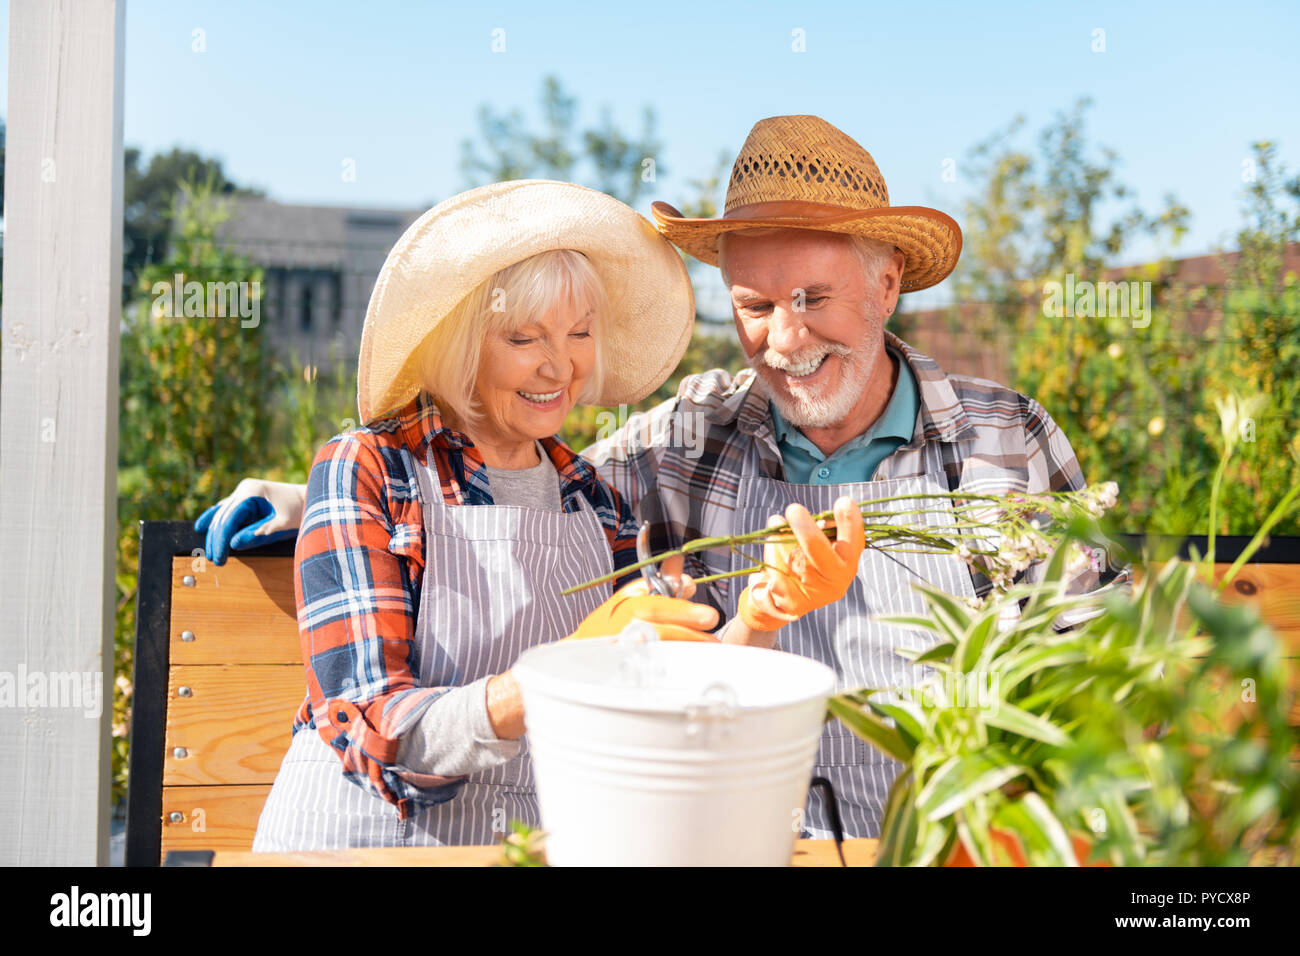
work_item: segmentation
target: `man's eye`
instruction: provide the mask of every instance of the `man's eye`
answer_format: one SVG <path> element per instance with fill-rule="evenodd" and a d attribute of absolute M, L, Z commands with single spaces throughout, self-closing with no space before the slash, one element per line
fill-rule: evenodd
<path fill-rule="evenodd" d="M 750 315 L 759 316 L 767 314 L 771 309 L 771 305 L 752 305 L 744 307 L 742 311 Z"/>
<path fill-rule="evenodd" d="M 818 304 L 825 301 L 828 298 L 825 296 L 815 296 L 811 297 L 805 297 L 805 304 Z"/>

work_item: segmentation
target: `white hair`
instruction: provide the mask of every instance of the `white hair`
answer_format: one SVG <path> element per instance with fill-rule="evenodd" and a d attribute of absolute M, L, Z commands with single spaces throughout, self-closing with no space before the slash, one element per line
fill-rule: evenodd
<path fill-rule="evenodd" d="M 851 233 L 832 233 L 836 235 L 845 235 L 850 239 L 852 246 L 857 254 L 864 273 L 868 279 L 874 279 L 887 265 L 896 249 L 894 245 L 887 242 Z M 718 238 L 718 264 L 725 285 L 731 286 L 725 264 L 725 251 L 726 241 L 732 232 L 724 232 Z M 763 227 L 744 231 L 748 235 L 763 235 L 779 231 L 780 227 Z"/>
<path fill-rule="evenodd" d="M 440 412 L 450 411 L 459 421 L 471 426 L 481 422 L 485 413 L 474 394 L 483 345 L 490 333 L 510 333 L 540 319 L 557 306 L 567 305 L 583 311 L 593 310 L 591 335 L 596 347 L 593 367 L 578 402 L 593 402 L 601 393 L 606 364 L 604 356 L 606 338 L 603 334 L 609 304 L 601 278 L 588 258 L 579 251 L 566 249 L 543 252 L 506 267 L 479 284 L 444 317 L 425 340 L 416 361 L 424 388 L 438 400 Z"/>

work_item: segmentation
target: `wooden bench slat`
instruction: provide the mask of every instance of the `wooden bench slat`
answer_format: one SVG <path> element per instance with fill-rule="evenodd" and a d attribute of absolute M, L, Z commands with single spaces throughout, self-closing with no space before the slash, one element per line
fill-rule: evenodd
<path fill-rule="evenodd" d="M 170 667 L 163 786 L 213 784 L 248 784 L 272 782 L 290 742 L 293 717 L 306 695 L 305 674 L 300 664 L 184 665 Z M 180 687 L 189 687 L 192 696 L 180 696 Z M 175 748 L 184 748 L 188 755 L 178 759 Z"/>
<path fill-rule="evenodd" d="M 1300 655 L 1300 564 L 1288 565 L 1275 564 L 1265 565 L 1248 565 L 1242 567 L 1231 582 L 1220 594 L 1224 603 L 1249 603 L 1258 607 L 1261 615 L 1277 633 L 1286 646 L 1290 655 Z M 1219 581 L 1230 565 L 1217 563 L 1215 570 L 1215 582 Z"/>
<path fill-rule="evenodd" d="M 218 852 L 213 861 L 213 866 L 348 866 L 359 867 L 382 866 L 492 866 L 503 859 L 502 849 L 498 846 L 367 848 L 289 853 L 258 853 Z M 833 840 L 798 839 L 795 844 L 790 865 L 796 867 L 840 867 L 840 860 Z M 849 866 L 872 866 L 877 854 L 878 840 L 872 838 L 846 839 L 843 844 L 844 862 Z"/>
<path fill-rule="evenodd" d="M 176 557 L 172 566 L 172 607 L 170 633 L 170 660 L 172 664 L 302 664 L 294 589 L 293 557 L 267 557 L 245 560 L 231 557 L 223 567 L 199 558 Z M 184 631 L 193 632 L 193 641 L 181 640 Z M 186 575 L 194 578 L 194 587 L 183 584 Z"/>
<path fill-rule="evenodd" d="M 198 849 L 231 850 L 250 850 L 262 808 L 271 789 L 270 784 L 259 785 L 185 786 L 163 788 L 162 835 L 162 851 Z M 171 815 L 174 811 L 183 815 L 179 822 L 172 822 Z"/>

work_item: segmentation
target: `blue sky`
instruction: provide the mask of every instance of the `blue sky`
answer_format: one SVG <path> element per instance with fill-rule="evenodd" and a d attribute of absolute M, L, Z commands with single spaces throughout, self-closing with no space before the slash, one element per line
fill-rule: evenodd
<path fill-rule="evenodd" d="M 626 128 L 636 129 L 643 105 L 655 107 L 663 150 L 654 196 L 677 204 L 692 193 L 687 182 L 710 171 L 720 151 L 733 156 L 755 119 L 782 113 L 818 113 L 848 132 L 874 154 L 896 204 L 930 204 L 956 215 L 965 190 L 961 161 L 970 147 L 1023 112 L 1034 131 L 1085 94 L 1094 100 L 1088 126 L 1093 142 L 1118 151 L 1121 177 L 1149 210 L 1169 191 L 1193 210 L 1192 231 L 1178 251 L 1194 255 L 1229 240 L 1238 223 L 1242 162 L 1253 139 L 1274 139 L 1290 169 L 1300 166 L 1300 55 L 1300 4 L 1292 2 L 1212 3 L 718 3 L 585 3 L 211 2 L 128 0 L 125 141 L 151 152 L 178 144 L 220 157 L 233 180 L 265 188 L 277 200 L 346 205 L 418 207 L 460 191 L 459 143 L 475 133 L 478 105 L 535 112 L 542 77 L 553 72 L 579 101 L 582 121 L 595 122 L 603 106 Z M 339 170 L 345 157 L 356 160 L 356 181 L 344 182 Z M 957 159 L 956 182 L 941 179 L 945 158 Z M 492 53 L 492 30 L 505 30 L 505 53 Z M 1105 53 L 1091 52 L 1094 29 L 1105 30 Z M 807 52 L 791 51 L 795 29 L 804 31 Z M 202 29 L 206 52 L 192 50 L 194 30 Z"/>

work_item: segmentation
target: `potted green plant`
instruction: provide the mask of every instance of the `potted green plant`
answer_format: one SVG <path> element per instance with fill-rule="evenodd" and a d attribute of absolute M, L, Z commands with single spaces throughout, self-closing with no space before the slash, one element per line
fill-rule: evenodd
<path fill-rule="evenodd" d="M 1300 822 L 1300 770 L 1293 760 L 1300 738 L 1289 722 L 1289 694 L 1278 641 L 1253 608 L 1223 604 L 1217 596 L 1300 495 L 1300 484 L 1287 493 L 1216 588 L 1212 583 L 1214 508 L 1225 468 L 1219 467 L 1212 487 L 1209 551 L 1202 561 L 1159 561 L 1145 553 L 1137 564 L 1145 572 L 1131 588 L 1099 596 L 1066 594 L 1066 564 L 1071 542 L 1106 543 L 1094 519 L 1076 517 L 1066 527 L 1039 583 L 995 590 L 976 608 L 935 589 L 921 586 L 928 614 L 886 618 L 901 625 L 930 632 L 936 640 L 928 650 L 910 655 L 921 674 L 912 687 L 865 689 L 835 696 L 828 710 L 869 743 L 903 763 L 885 806 L 878 858 L 879 865 L 998 864 L 1240 865 L 1253 862 L 1296 863 Z M 1225 437 L 1224 463 L 1231 454 L 1241 405 L 1232 399 L 1220 405 Z M 1053 625 L 1081 612 L 1090 615 L 1067 630 Z"/>

